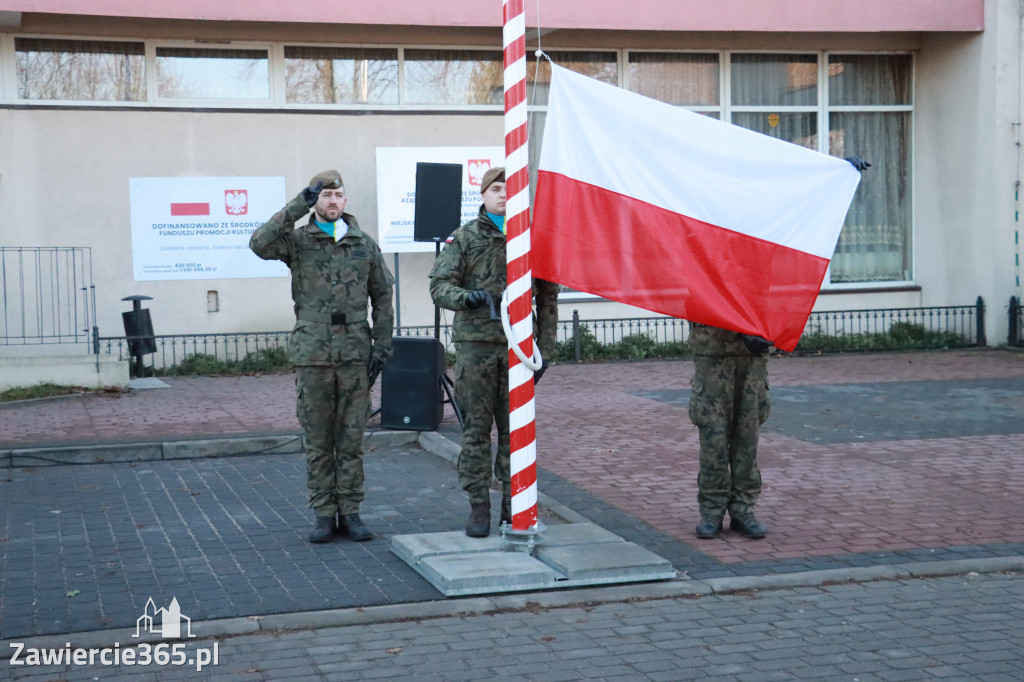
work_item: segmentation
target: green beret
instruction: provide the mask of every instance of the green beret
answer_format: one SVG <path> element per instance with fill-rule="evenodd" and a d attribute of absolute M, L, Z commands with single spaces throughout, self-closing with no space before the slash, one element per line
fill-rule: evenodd
<path fill-rule="evenodd" d="M 319 181 L 323 183 L 323 189 L 335 189 L 343 187 L 343 181 L 339 172 L 335 170 L 329 170 L 316 174 L 309 182 L 309 187 L 315 187 Z"/>
<path fill-rule="evenodd" d="M 505 182 L 505 171 L 504 167 L 493 167 L 486 171 L 481 182 L 480 193 L 483 194 L 489 186 L 495 182 Z"/>

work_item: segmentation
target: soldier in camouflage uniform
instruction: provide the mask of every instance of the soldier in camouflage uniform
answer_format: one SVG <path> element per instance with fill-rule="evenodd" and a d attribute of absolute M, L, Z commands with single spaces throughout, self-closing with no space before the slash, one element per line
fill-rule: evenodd
<path fill-rule="evenodd" d="M 297 415 L 306 435 L 307 483 L 316 521 L 308 539 L 314 543 L 328 542 L 336 530 L 359 542 L 373 537 L 359 517 L 359 507 L 363 497 L 362 439 L 370 407 L 369 390 L 391 354 L 394 313 L 392 303 L 393 278 L 375 241 L 361 230 L 354 216 L 344 212 L 346 200 L 341 174 L 332 170 L 313 176 L 309 186 L 251 235 L 250 247 L 260 258 L 281 260 L 290 267 L 296 323 L 288 345 L 289 358 L 296 367 Z M 367 299 L 372 303 L 372 333 L 367 318 Z M 310 220 L 297 228 L 295 222 L 308 215 Z"/>
<path fill-rule="evenodd" d="M 764 538 L 767 529 L 756 519 L 753 511 L 761 489 L 761 478 L 756 459 L 760 426 L 768 417 L 770 409 L 766 356 L 772 343 L 764 339 L 692 322 L 689 340 L 695 365 L 689 409 L 690 420 L 699 428 L 700 452 L 700 468 L 698 480 L 698 499 L 701 522 L 696 528 L 698 538 L 713 538 L 721 531 L 724 514 L 728 509 L 731 528 L 750 538 Z"/>
<path fill-rule="evenodd" d="M 468 493 L 471 509 L 465 532 L 472 537 L 489 536 L 491 522 L 489 486 L 493 474 L 501 483 L 502 499 L 499 523 L 511 523 L 510 441 L 508 395 L 508 345 L 500 320 L 492 320 L 488 298 L 498 303 L 506 286 L 507 274 L 504 227 L 505 205 L 505 180 L 503 168 L 491 168 L 483 177 L 481 188 L 484 203 L 477 218 L 457 229 L 437 260 L 430 275 L 430 292 L 435 305 L 455 311 L 453 335 L 457 356 L 455 371 L 456 401 L 462 411 L 464 422 L 463 442 L 458 465 L 459 484 Z M 557 326 L 557 285 L 537 279 L 534 288 L 537 304 L 539 343 L 542 358 L 553 357 Z M 492 464 L 491 423 L 497 426 L 498 440 L 497 454 Z M 535 373 L 536 382 L 549 364 L 545 359 L 542 368 Z"/>

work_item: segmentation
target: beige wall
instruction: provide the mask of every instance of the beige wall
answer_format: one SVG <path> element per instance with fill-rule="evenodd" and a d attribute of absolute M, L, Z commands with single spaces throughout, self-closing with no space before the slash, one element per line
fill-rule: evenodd
<path fill-rule="evenodd" d="M 343 173 L 349 197 L 348 208 L 373 237 L 377 235 L 375 146 L 447 146 L 500 144 L 503 123 L 500 115 L 455 116 L 296 114 L 76 110 L 70 109 L 0 110 L 0 239 L 5 246 L 86 246 L 92 249 L 100 332 L 104 337 L 122 334 L 121 312 L 131 307 L 119 299 L 136 293 L 153 297 L 148 303 L 157 334 L 289 330 L 293 322 L 288 278 L 268 278 L 133 282 L 128 180 L 133 177 L 210 176 L 285 176 L 288 197 L 294 196 L 317 171 L 335 167 Z M 425 285 L 434 254 L 401 254 L 400 295 L 402 324 L 433 324 L 433 310 Z M 220 312 L 207 313 L 207 290 L 218 290 Z M 336 139 L 334 147 L 315 142 Z"/>

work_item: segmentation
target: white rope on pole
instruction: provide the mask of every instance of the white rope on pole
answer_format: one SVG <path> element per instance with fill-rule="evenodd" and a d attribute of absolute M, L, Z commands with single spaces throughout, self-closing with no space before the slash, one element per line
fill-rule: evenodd
<path fill-rule="evenodd" d="M 507 287 L 503 293 L 500 305 L 500 313 L 503 329 L 513 352 L 525 366 L 534 371 L 541 369 L 542 365 L 542 356 L 539 348 L 539 344 L 533 344 L 533 358 L 528 358 L 523 352 L 520 347 L 520 343 L 513 331 L 510 322 L 508 311 L 509 291 Z"/>

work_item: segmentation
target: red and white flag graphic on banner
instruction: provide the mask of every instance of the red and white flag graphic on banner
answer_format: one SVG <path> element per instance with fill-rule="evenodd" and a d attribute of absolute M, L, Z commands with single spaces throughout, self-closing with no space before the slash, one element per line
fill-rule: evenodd
<path fill-rule="evenodd" d="M 531 257 L 533 276 L 668 315 L 765 337 L 784 350 L 794 350 L 817 296 L 860 176 L 850 163 L 602 83 L 553 65 L 548 109 L 539 164 Z"/>

